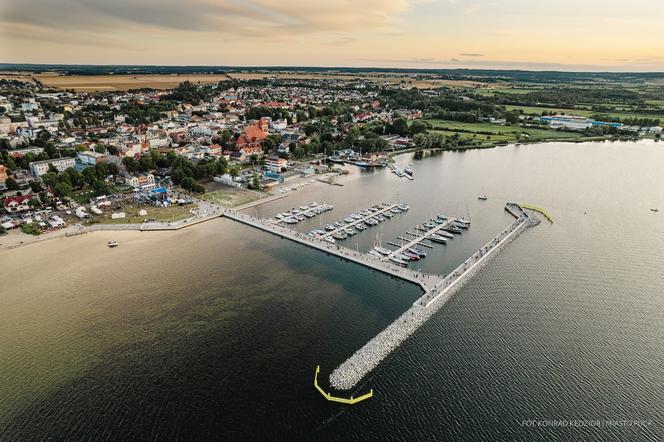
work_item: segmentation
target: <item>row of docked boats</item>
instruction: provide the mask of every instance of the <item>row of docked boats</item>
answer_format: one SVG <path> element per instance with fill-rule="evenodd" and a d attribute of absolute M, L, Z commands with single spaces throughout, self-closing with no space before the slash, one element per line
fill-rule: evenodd
<path fill-rule="evenodd" d="M 409 210 L 409 206 L 405 204 L 394 205 L 386 203 L 381 203 L 357 212 L 350 215 L 344 219 L 326 225 L 321 229 L 317 229 L 310 232 L 306 235 L 316 238 L 324 237 L 324 240 L 333 243 L 337 241 L 344 240 L 389 219 L 398 214 Z"/>
<path fill-rule="evenodd" d="M 446 225 L 436 231 L 436 233 L 430 234 L 424 238 L 434 243 L 445 244 L 456 235 L 461 233 L 470 227 L 470 221 L 463 219 L 456 219 L 450 220 L 447 216 L 440 215 L 414 228 L 422 232 L 428 232 L 444 223 Z M 410 263 L 424 258 L 427 256 L 425 251 L 421 248 L 416 246 L 411 246 L 397 253 L 393 250 L 377 247 L 369 251 L 369 255 L 381 259 L 387 257 L 389 261 L 402 267 L 406 267 Z M 420 234 L 407 232 L 410 236 L 423 236 Z M 427 248 L 432 246 L 424 244 Z"/>
<path fill-rule="evenodd" d="M 334 206 L 327 204 L 320 204 L 314 201 L 307 206 L 301 206 L 298 208 L 293 208 L 287 212 L 279 213 L 275 216 L 278 222 L 282 222 L 285 224 L 296 224 L 307 219 L 312 218 L 325 212 L 333 210 Z"/>

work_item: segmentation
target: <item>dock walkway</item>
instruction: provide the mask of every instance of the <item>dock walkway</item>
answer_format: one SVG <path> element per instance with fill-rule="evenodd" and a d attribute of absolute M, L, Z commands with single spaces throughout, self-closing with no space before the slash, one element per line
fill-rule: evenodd
<path fill-rule="evenodd" d="M 345 225 L 332 231 L 326 233 L 320 236 L 321 240 L 331 236 L 337 233 L 344 231 L 357 225 L 363 223 L 367 220 L 374 217 L 379 216 L 389 211 L 398 206 L 398 204 L 388 204 L 383 208 L 368 215 L 351 223 Z"/>
<path fill-rule="evenodd" d="M 384 261 L 388 260 L 400 254 L 404 251 L 415 246 L 421 242 L 427 239 L 438 232 L 450 226 L 457 219 L 451 218 L 442 223 L 443 224 L 438 224 L 433 228 L 418 236 L 414 239 L 410 241 L 393 252 L 381 259 Z"/>

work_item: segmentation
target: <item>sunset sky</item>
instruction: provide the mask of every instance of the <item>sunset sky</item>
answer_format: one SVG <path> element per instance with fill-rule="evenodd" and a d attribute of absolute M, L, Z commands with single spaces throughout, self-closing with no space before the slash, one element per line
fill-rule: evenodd
<path fill-rule="evenodd" d="M 546 2 L 528 2 L 521 0 L 179 0 L 0 0 L 0 62 L 35 63 L 212 65 L 349 66 L 442 68 L 452 67 L 581 70 L 664 71 L 664 2 L 653 0 L 558 0 Z"/>

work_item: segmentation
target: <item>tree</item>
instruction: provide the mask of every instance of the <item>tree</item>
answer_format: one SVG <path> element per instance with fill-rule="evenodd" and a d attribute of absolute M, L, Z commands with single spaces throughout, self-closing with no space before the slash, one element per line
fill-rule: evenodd
<path fill-rule="evenodd" d="M 293 152 L 293 156 L 294 154 L 295 158 L 300 159 L 304 158 L 306 154 L 306 152 L 303 148 L 299 147 L 297 147 Z"/>
<path fill-rule="evenodd" d="M 19 186 L 15 179 L 11 177 L 8 177 L 5 182 L 5 184 L 8 190 L 18 190 L 19 188 Z"/>
<path fill-rule="evenodd" d="M 401 118 L 396 118 L 398 119 L 395 119 L 392 125 L 392 132 L 393 132 L 401 136 L 406 136 L 409 134 L 409 130 L 408 123 L 405 119 Z"/>
<path fill-rule="evenodd" d="M 251 185 L 250 187 L 255 190 L 260 190 L 261 188 L 261 183 L 259 175 L 255 172 L 254 173 L 252 179 Z"/>
<path fill-rule="evenodd" d="M 55 194 L 60 198 L 69 196 L 72 192 L 72 186 L 69 184 L 65 182 L 60 182 L 55 185 L 54 190 Z"/>
<path fill-rule="evenodd" d="M 413 135 L 420 133 L 424 133 L 427 131 L 427 127 L 426 123 L 423 122 L 418 120 L 413 122 L 410 127 L 410 134 Z"/>
<path fill-rule="evenodd" d="M 124 165 L 128 172 L 134 172 L 138 170 L 138 164 L 136 160 L 134 158 L 130 157 L 126 157 L 122 159 L 123 166 Z"/>

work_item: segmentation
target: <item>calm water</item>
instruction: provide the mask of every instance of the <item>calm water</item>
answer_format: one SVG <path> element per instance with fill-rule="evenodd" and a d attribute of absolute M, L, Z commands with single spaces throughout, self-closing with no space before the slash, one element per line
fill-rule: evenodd
<path fill-rule="evenodd" d="M 393 320 L 419 296 L 417 288 L 363 268 L 229 221 L 219 220 L 174 233 L 100 233 L 57 240 L 0 253 L 0 440 L 286 439 L 425 440 L 664 440 L 664 214 L 650 212 L 650 207 L 664 208 L 664 144 L 644 143 L 548 144 L 442 154 L 419 161 L 408 155 L 397 158 L 402 167 L 412 162 L 416 180 L 411 182 L 384 171 L 363 174 L 355 168 L 342 187 L 316 184 L 252 211 L 263 217 L 316 200 L 335 204 L 335 210 L 296 227 L 306 231 L 382 200 L 404 200 L 412 209 L 347 241 L 347 246 L 366 251 L 377 238 L 384 243 L 436 213 L 472 217 L 471 231 L 432 251 L 419 266 L 427 272 L 446 273 L 512 220 L 503 210 L 505 201 L 531 202 L 548 208 L 557 221 L 528 230 L 487 266 L 438 313 L 373 372 L 356 392 L 374 389 L 376 397 L 351 409 L 328 404 L 312 389 L 313 368 L 320 363 L 325 383 L 331 371 Z M 648 427 L 578 428 L 527 427 L 521 421 L 528 420 L 649 420 Z M 117 249 L 106 249 L 105 242 L 113 237 L 122 243 Z M 476 200 L 485 193 L 489 201 Z"/>

